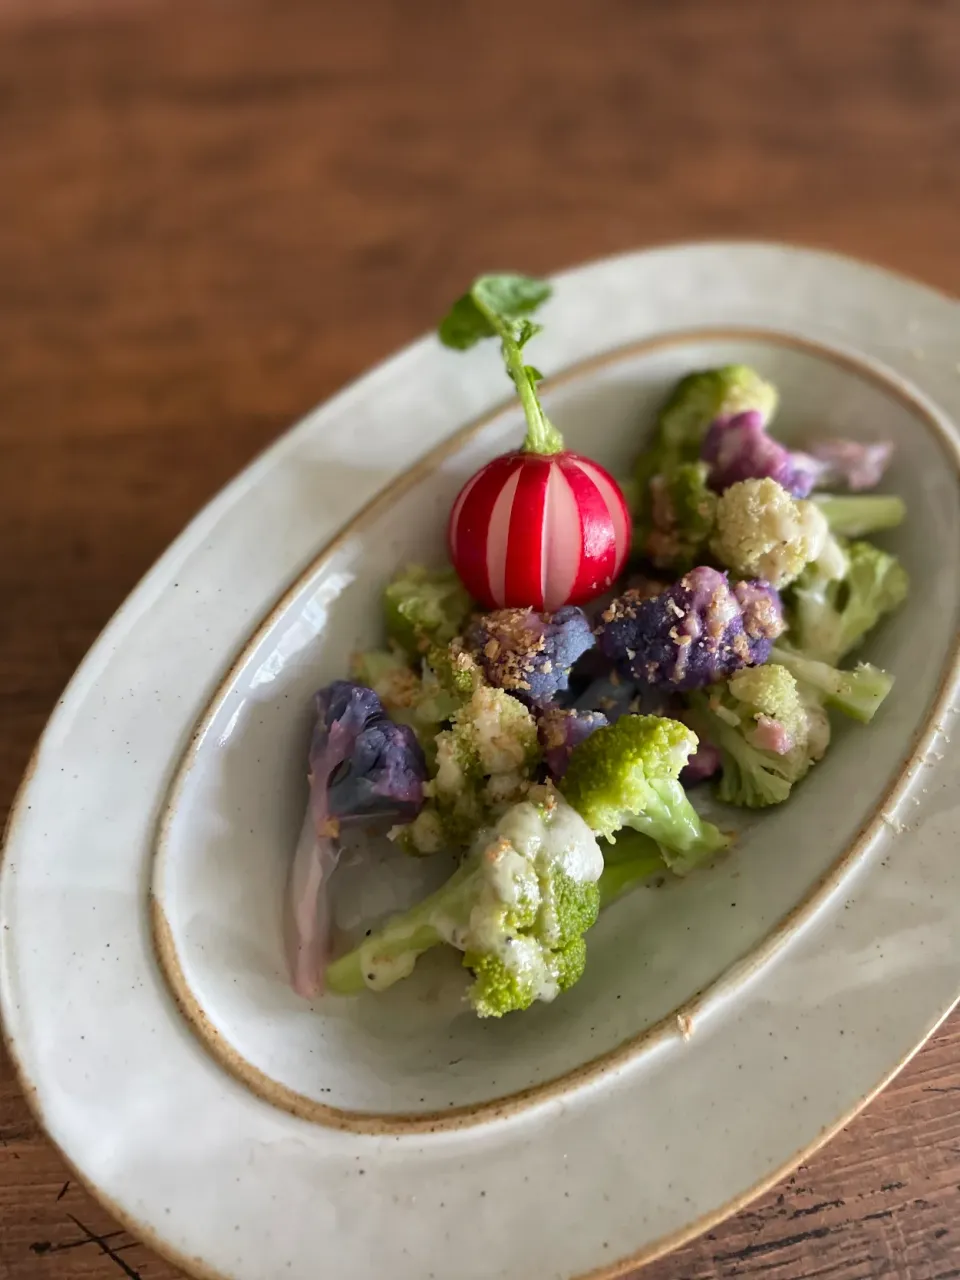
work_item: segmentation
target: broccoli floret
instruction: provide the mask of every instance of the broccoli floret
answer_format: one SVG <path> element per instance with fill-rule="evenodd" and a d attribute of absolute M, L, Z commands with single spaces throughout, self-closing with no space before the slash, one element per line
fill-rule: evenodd
<path fill-rule="evenodd" d="M 549 773 L 556 781 L 563 776 L 573 749 L 598 729 L 609 722 L 606 715 L 599 711 L 552 707 L 540 713 L 537 718 L 539 739 Z"/>
<path fill-rule="evenodd" d="M 707 485 L 708 468 L 703 462 L 680 464 L 671 470 L 653 475 L 649 483 L 649 520 L 640 545 L 640 552 L 656 566 L 683 572 L 693 567 L 699 560 L 713 530 L 716 518 L 717 496 Z"/>
<path fill-rule="evenodd" d="M 450 720 L 483 681 L 481 673 L 470 656 L 459 648 L 457 640 L 445 647 L 433 646 L 419 664 L 419 673 L 399 649 L 369 651 L 354 655 L 351 665 L 352 676 L 375 691 L 389 714 L 396 722 L 410 725 L 417 734 L 431 764 L 435 763 L 436 751 L 435 736 L 439 728 Z"/>
<path fill-rule="evenodd" d="M 728 365 L 720 369 L 708 369 L 688 375 L 677 384 L 659 416 L 652 446 L 641 453 L 635 469 L 635 549 L 649 556 L 648 542 L 655 529 L 659 530 L 653 541 L 661 562 L 682 571 L 700 558 L 689 546 L 697 528 L 709 514 L 709 509 L 698 510 L 702 503 L 710 503 L 702 495 L 697 475 L 705 476 L 705 468 L 699 471 L 700 446 L 712 421 L 754 409 L 766 423 L 777 408 L 777 391 L 745 365 Z M 678 482 L 678 493 L 671 495 L 673 472 L 690 462 L 697 469 Z M 690 509 L 690 489 L 696 494 L 688 530 L 684 518 L 684 508 Z M 668 559 L 672 541 L 677 544 L 677 560 Z M 659 503 L 659 517 L 654 517 L 654 503 Z"/>
<path fill-rule="evenodd" d="M 811 657 L 833 665 L 858 645 L 883 616 L 900 606 L 907 594 L 909 584 L 906 572 L 895 557 L 864 541 L 856 541 L 845 546 L 839 565 L 826 564 L 822 561 L 810 565 L 793 585 L 790 594 L 790 638 L 792 647 Z"/>
<path fill-rule="evenodd" d="M 690 803 L 677 777 L 698 744 L 696 735 L 680 722 L 654 716 L 630 715 L 598 730 L 573 750 L 562 784 L 563 793 L 596 833 L 615 842 L 618 830 L 628 826 L 656 840 L 669 867 L 680 875 L 727 845 L 728 839 L 713 825 L 702 820 Z"/>
<path fill-rule="evenodd" d="M 477 832 L 526 792 L 540 758 L 537 725 L 529 709 L 505 691 L 481 684 L 453 713 L 451 727 L 440 731 L 435 737 L 435 767 L 433 777 L 425 786 L 429 801 L 416 821 L 390 833 L 405 852 L 429 854 L 444 848 L 452 850 L 466 847 Z"/>
<path fill-rule="evenodd" d="M 893 686 L 894 676 L 871 664 L 860 663 L 853 671 L 840 670 L 830 664 L 810 658 L 783 646 L 774 648 L 770 659 L 785 668 L 804 686 L 823 701 L 862 723 L 869 723 Z"/>
<path fill-rule="evenodd" d="M 741 481 L 728 488 L 718 499 L 716 530 L 711 544 L 713 552 L 724 565 L 742 577 L 763 579 L 778 589 L 794 580 L 806 565 L 819 557 L 829 537 L 827 522 L 818 507 L 810 501 L 793 499 L 777 481 L 765 478 Z"/>
<path fill-rule="evenodd" d="M 444 942 L 463 952 L 463 963 L 475 976 L 467 996 L 477 1014 L 485 1018 L 527 1008 L 537 1000 L 550 1001 L 574 983 L 583 971 L 586 953 L 583 935 L 597 919 L 600 895 L 597 883 L 604 867 L 598 843 L 582 818 L 552 791 L 542 788 L 535 801 L 522 801 L 508 810 L 440 890 L 364 939 L 356 949 L 330 964 L 325 975 L 329 990 L 347 995 L 367 987 L 380 992 L 410 974 L 420 954 Z"/>
<path fill-rule="evenodd" d="M 351 662 L 351 675 L 357 682 L 370 688 L 376 693 L 387 712 L 397 721 L 414 725 L 415 709 L 422 695 L 421 679 L 404 654 L 397 650 L 372 650 L 353 655 Z"/>
<path fill-rule="evenodd" d="M 771 644 L 785 628 L 778 592 L 764 582 L 739 582 L 730 587 L 723 572 L 700 565 L 655 597 L 633 587 L 612 602 L 602 614 L 597 634 L 600 652 L 616 664 L 620 676 L 652 686 L 680 690 L 703 687 L 744 666 L 765 661 Z"/>
<path fill-rule="evenodd" d="M 384 611 L 387 634 L 390 640 L 412 657 L 420 656 L 434 645 L 444 646 L 457 636 L 471 611 L 472 602 L 453 569 L 429 570 L 419 565 L 408 565 L 386 588 L 384 594 Z"/>
<path fill-rule="evenodd" d="M 785 802 L 793 786 L 824 753 L 829 742 L 829 723 L 818 703 L 805 701 L 794 677 L 781 665 L 773 663 L 737 674 L 725 685 L 691 695 L 688 715 L 692 724 L 716 745 L 722 756 L 722 773 L 717 796 L 727 803 L 752 809 Z"/>
<path fill-rule="evenodd" d="M 658 427 L 658 443 L 666 457 L 675 462 L 696 460 L 706 431 L 716 419 L 729 417 L 750 410 L 758 412 L 764 424 L 771 419 L 777 407 L 778 397 L 776 389 L 748 367 L 741 364 L 687 374 L 678 384 L 661 412 Z"/>
<path fill-rule="evenodd" d="M 728 691 L 739 706 L 740 720 L 752 719 L 756 726 L 746 729 L 746 736 L 753 744 L 768 748 L 775 742 L 781 753 L 806 740 L 808 728 L 808 717 L 794 677 L 788 669 L 774 661 L 764 666 L 749 668 L 735 674 L 728 682 Z"/>
<path fill-rule="evenodd" d="M 825 518 L 831 532 L 840 537 L 861 538 L 870 534 L 898 527 L 906 517 L 906 505 L 902 498 L 896 495 L 857 494 L 853 495 L 822 495 L 815 497 L 813 501 Z"/>
<path fill-rule="evenodd" d="M 482 674 L 473 659 L 461 648 L 459 640 L 455 640 L 445 647 L 435 646 L 429 650 L 422 663 L 422 685 L 417 707 L 418 722 L 425 727 L 435 727 L 453 719 L 457 711 L 465 705 L 484 682 Z"/>

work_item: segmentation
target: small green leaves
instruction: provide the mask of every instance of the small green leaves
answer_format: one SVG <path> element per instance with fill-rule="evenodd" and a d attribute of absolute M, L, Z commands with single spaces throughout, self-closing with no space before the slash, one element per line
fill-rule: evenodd
<path fill-rule="evenodd" d="M 482 339 L 497 336 L 497 331 L 476 304 L 471 294 L 467 293 L 457 300 L 447 315 L 440 324 L 438 332 L 441 342 L 446 346 L 456 350 L 467 350 Z"/>
<path fill-rule="evenodd" d="M 480 276 L 474 283 L 471 292 L 477 303 L 488 313 L 492 313 L 505 321 L 516 320 L 535 311 L 551 295 L 551 288 L 548 283 L 529 276 L 509 274 Z"/>
<path fill-rule="evenodd" d="M 551 287 L 545 282 L 519 274 L 482 275 L 474 283 L 469 292 L 458 299 L 439 326 L 439 335 L 443 344 L 458 350 L 468 349 L 484 338 L 508 336 L 521 347 L 542 328 L 525 318 L 550 296 Z"/>
<path fill-rule="evenodd" d="M 542 327 L 528 316 L 551 295 L 551 287 L 546 282 L 516 273 L 483 275 L 475 280 L 469 292 L 458 299 L 439 326 L 438 335 L 443 345 L 458 350 L 467 350 L 484 338 L 499 337 L 505 364 L 523 405 L 528 427 L 524 450 L 541 456 L 560 452 L 563 448 L 562 438 L 546 417 L 538 400 L 536 386 L 543 376 L 537 368 L 523 363 L 521 352 L 527 342 L 542 331 Z"/>

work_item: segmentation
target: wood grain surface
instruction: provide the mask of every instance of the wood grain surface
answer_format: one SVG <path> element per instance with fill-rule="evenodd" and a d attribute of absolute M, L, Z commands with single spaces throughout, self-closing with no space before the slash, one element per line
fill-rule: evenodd
<path fill-rule="evenodd" d="M 485 0 L 320 0 L 298 3 L 0 0 L 0 799 L 5 808 L 53 702 L 102 625 L 181 526 L 232 474 L 304 411 L 430 324 L 473 272 L 503 265 L 545 271 L 638 245 L 690 237 L 763 236 L 840 248 L 960 292 L 960 6 L 952 0 L 670 0 Z M 946 1279 L 960 1274 L 960 1020 L 953 1019 L 865 1115 L 778 1190 L 694 1244 L 646 1269 L 647 1280 L 737 1276 Z M 176 1270 L 125 1235 L 75 1183 L 29 1114 L 6 1062 L 0 1059 L 0 1277 L 4 1280 L 174 1280 Z"/>

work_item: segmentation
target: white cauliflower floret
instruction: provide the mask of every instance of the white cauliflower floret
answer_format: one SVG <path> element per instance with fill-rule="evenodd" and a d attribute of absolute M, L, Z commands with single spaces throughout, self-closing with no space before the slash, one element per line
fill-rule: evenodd
<path fill-rule="evenodd" d="M 711 548 L 723 564 L 740 576 L 763 579 L 778 589 L 785 586 L 796 578 L 807 564 L 818 559 L 828 543 L 829 529 L 825 518 L 816 505 L 808 501 L 795 499 L 780 485 L 770 478 L 742 480 L 728 488 L 718 499 L 716 529 Z"/>

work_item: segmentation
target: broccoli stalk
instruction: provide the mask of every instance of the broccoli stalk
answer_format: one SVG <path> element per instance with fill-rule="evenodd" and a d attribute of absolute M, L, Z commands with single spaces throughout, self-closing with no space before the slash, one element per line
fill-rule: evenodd
<path fill-rule="evenodd" d="M 586 954 L 583 935 L 598 918 L 600 895 L 597 884 L 604 865 L 598 844 L 580 815 L 546 788 L 539 804 L 524 800 L 509 810 L 442 887 L 402 916 L 395 917 L 326 969 L 327 989 L 340 994 L 354 994 L 366 987 L 379 992 L 411 974 L 419 957 L 434 946 L 447 943 L 463 953 L 463 964 L 475 975 L 467 996 L 477 1015 L 487 1017 L 525 1009 L 538 1000 L 548 1001 L 574 984 L 583 972 Z"/>
<path fill-rule="evenodd" d="M 898 527 L 906 517 L 906 505 L 903 499 L 896 495 L 859 494 L 855 495 L 820 495 L 812 499 L 825 517 L 832 533 L 841 537 L 859 538 L 873 533 Z"/>
<path fill-rule="evenodd" d="M 681 875 L 727 846 L 728 838 L 696 812 L 677 778 L 697 744 L 697 737 L 682 723 L 654 716 L 629 715 L 597 730 L 573 750 L 562 783 L 563 794 L 596 833 L 615 843 L 617 831 L 627 826 L 656 841 L 670 870 Z"/>
<path fill-rule="evenodd" d="M 599 881 L 601 909 L 622 896 L 628 891 L 652 877 L 666 871 L 667 867 L 658 845 L 649 837 L 632 828 L 622 828 L 615 844 L 605 841 L 601 842 L 604 858 L 604 869 Z"/>
<path fill-rule="evenodd" d="M 828 704 L 861 723 L 869 723 L 893 686 L 894 676 L 871 664 L 860 663 L 853 671 L 840 670 L 830 664 L 807 657 L 784 646 L 775 646 L 771 653 L 771 661 L 784 667 L 803 685 Z"/>

